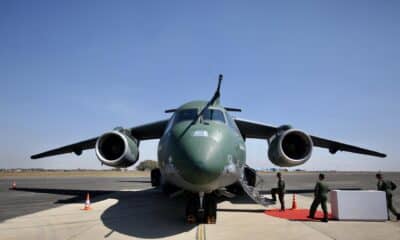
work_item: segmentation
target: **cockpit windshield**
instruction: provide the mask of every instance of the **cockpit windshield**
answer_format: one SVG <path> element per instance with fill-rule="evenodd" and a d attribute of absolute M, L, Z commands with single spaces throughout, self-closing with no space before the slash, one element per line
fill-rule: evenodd
<path fill-rule="evenodd" d="M 195 120 L 195 119 L 197 115 L 197 109 L 184 109 L 175 113 L 175 115 L 174 122 L 176 123 L 184 121 L 191 121 Z"/>
<path fill-rule="evenodd" d="M 223 123 L 225 123 L 225 119 L 222 111 L 215 109 L 209 109 L 205 110 L 202 117 L 203 117 L 203 120 L 208 120 L 219 121 Z"/>
<path fill-rule="evenodd" d="M 177 111 L 175 114 L 173 122 L 178 123 L 184 121 L 192 121 L 196 119 L 198 113 L 198 109 L 182 109 L 184 110 Z M 225 119 L 224 115 L 222 111 L 217 109 L 208 109 L 203 112 L 202 119 L 208 121 L 218 121 L 220 122 L 225 123 Z"/>

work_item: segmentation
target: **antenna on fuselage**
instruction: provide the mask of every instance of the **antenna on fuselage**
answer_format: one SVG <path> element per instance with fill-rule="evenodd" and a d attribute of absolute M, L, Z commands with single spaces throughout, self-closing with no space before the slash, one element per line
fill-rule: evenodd
<path fill-rule="evenodd" d="M 218 81 L 218 85 L 213 97 L 212 98 L 209 103 L 209 105 L 214 105 L 214 103 L 215 103 L 219 104 L 220 100 L 219 97 L 220 99 L 220 89 L 221 83 L 223 79 L 223 75 L 221 74 L 219 74 Z"/>
<path fill-rule="evenodd" d="M 219 104 L 220 102 L 220 89 L 221 83 L 223 79 L 223 75 L 221 74 L 219 74 L 218 81 L 218 85 L 216 90 L 212 98 L 211 99 L 199 113 L 195 120 L 194 121 L 195 123 L 198 119 L 200 115 L 201 116 L 206 109 L 210 106 L 215 104 L 215 103 Z M 172 113 L 176 111 L 176 109 L 169 109 L 165 110 L 165 113 Z M 232 109 L 234 108 L 229 108 Z"/>
<path fill-rule="evenodd" d="M 219 74 L 218 81 L 218 85 L 216 90 L 212 98 L 211 99 L 199 113 L 197 119 L 196 117 L 196 121 L 200 115 L 201 116 L 204 112 L 207 109 L 212 105 L 219 104 L 220 102 L 220 89 L 221 83 L 223 79 L 223 75 L 221 74 Z"/>
<path fill-rule="evenodd" d="M 215 103 L 219 104 L 220 102 L 220 89 L 221 83 L 223 79 L 223 75 L 219 73 L 218 84 L 217 88 L 213 96 L 209 102 L 207 102 L 207 103 L 197 115 L 195 119 L 190 123 L 182 133 L 181 136 L 183 136 L 191 126 L 197 122 L 198 120 L 203 114 L 210 106 L 215 104 Z"/>

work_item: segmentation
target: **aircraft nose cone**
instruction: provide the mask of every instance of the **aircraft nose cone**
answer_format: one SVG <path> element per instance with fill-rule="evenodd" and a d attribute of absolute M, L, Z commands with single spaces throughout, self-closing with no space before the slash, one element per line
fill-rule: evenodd
<path fill-rule="evenodd" d="M 192 184 L 207 184 L 213 182 L 220 175 L 224 168 L 223 151 L 221 151 L 221 144 L 215 139 L 215 133 L 205 130 L 194 130 L 187 133 L 177 141 L 176 147 L 174 153 L 174 159 L 176 167 L 180 175 L 188 182 Z"/>

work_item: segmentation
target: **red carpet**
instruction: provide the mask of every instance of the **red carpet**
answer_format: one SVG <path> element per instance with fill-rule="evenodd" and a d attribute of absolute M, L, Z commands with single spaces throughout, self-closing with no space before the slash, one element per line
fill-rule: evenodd
<path fill-rule="evenodd" d="M 280 211 L 279 209 L 273 209 L 271 210 L 266 210 L 264 213 L 270 216 L 272 216 L 286 219 L 290 220 L 301 221 L 318 221 L 322 219 L 323 217 L 323 212 L 321 211 L 317 211 L 315 215 L 315 219 L 311 219 L 307 218 L 309 211 L 308 209 L 300 209 Z M 329 219 L 333 219 L 330 213 L 328 216 Z"/>

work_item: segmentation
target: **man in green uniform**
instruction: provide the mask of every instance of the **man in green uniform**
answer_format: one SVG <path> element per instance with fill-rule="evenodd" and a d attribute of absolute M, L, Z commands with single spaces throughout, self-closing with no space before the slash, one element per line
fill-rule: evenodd
<path fill-rule="evenodd" d="M 280 172 L 278 172 L 277 175 L 278 180 L 277 184 L 277 188 L 275 188 L 271 189 L 272 200 L 275 202 L 276 202 L 276 194 L 278 194 L 279 199 L 281 206 L 281 211 L 285 211 L 284 194 L 285 196 L 285 181 L 283 180 Z"/>
<path fill-rule="evenodd" d="M 320 221 L 327 222 L 328 222 L 327 200 L 327 194 L 329 190 L 329 189 L 328 185 L 324 182 L 325 176 L 323 173 L 319 174 L 319 180 L 316 184 L 314 190 L 314 199 L 310 208 L 309 214 L 308 218 L 314 218 L 316 210 L 319 204 L 321 204 L 321 205 L 324 215 L 323 219 Z"/>
<path fill-rule="evenodd" d="M 392 182 L 388 180 L 384 180 L 382 174 L 377 172 L 376 177 L 378 179 L 377 186 L 377 190 L 380 191 L 384 191 L 386 194 L 386 198 L 388 213 L 388 220 L 390 220 L 389 209 L 397 218 L 397 220 L 400 220 L 400 215 L 396 210 L 393 205 L 392 200 L 392 190 L 396 189 L 395 188 L 395 184 Z"/>

